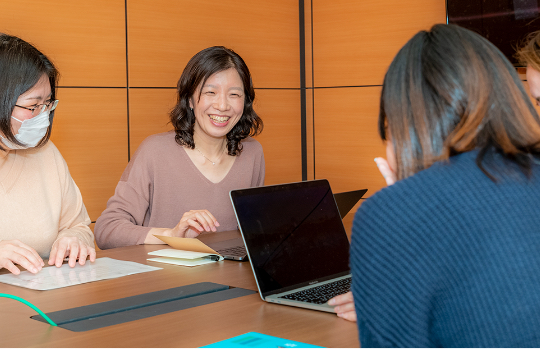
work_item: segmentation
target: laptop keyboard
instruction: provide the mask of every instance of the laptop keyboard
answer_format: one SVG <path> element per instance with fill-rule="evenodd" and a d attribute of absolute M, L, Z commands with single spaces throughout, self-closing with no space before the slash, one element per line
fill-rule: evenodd
<path fill-rule="evenodd" d="M 223 256 L 243 256 L 247 255 L 247 251 L 246 251 L 245 247 L 241 246 L 236 246 L 238 247 L 234 247 L 216 250 L 219 253 Z"/>
<path fill-rule="evenodd" d="M 335 296 L 346 293 L 350 291 L 351 283 L 351 277 L 344 279 L 340 280 L 327 284 L 308 289 L 290 294 L 279 297 L 285 299 L 319 304 L 323 304 Z"/>

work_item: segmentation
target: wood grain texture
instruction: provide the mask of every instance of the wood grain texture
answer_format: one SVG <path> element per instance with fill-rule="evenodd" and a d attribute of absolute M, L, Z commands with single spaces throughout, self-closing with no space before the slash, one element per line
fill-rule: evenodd
<path fill-rule="evenodd" d="M 244 0 L 220 2 L 205 0 L 128 0 L 128 33 L 130 85 L 148 87 L 174 87 L 189 59 L 199 51 L 210 46 L 221 45 L 231 48 L 241 55 L 247 64 L 252 74 L 255 87 L 299 87 L 299 27 L 298 2 L 285 0 L 268 1 L 264 0 Z"/>
<path fill-rule="evenodd" d="M 251 295 L 125 323 L 84 332 L 73 332 L 30 319 L 36 312 L 24 305 L 9 299 L 0 298 L 0 307 L 3 317 L 8 320 L 0 329 L 0 337 L 3 347 L 134 347 L 182 347 L 195 348 L 251 331 L 326 347 L 359 347 L 358 336 L 355 323 L 340 319 L 333 314 L 265 303 L 257 293 Z M 2 292 L 15 294 L 33 303 L 45 312 L 51 312 L 201 282 L 211 282 L 255 290 L 256 286 L 250 266 L 248 262 L 227 261 L 190 268 L 146 261 L 148 252 L 165 247 L 145 245 L 98 251 L 98 257 L 108 257 L 161 267 L 162 270 L 84 284 L 45 292 L 31 290 L 2 284 Z"/>
<path fill-rule="evenodd" d="M 256 92 L 256 99 L 254 105 L 255 110 L 262 119 L 264 123 L 264 132 L 255 138 L 262 144 L 265 157 L 266 168 L 265 185 L 302 181 L 301 156 L 301 129 L 300 106 L 300 90 L 262 90 L 258 89 Z"/>
<path fill-rule="evenodd" d="M 385 157 L 385 147 L 378 134 L 377 127 L 380 87 L 364 87 L 360 88 L 347 88 L 315 89 L 315 151 L 316 179 L 325 178 L 329 180 L 334 192 L 340 192 L 368 188 L 365 197 L 369 197 L 385 185 L 384 178 L 380 175 L 373 158 L 380 156 Z"/>
<path fill-rule="evenodd" d="M 125 8 L 123 0 L 98 0 L 88 1 L 54 0 L 45 1 L 37 0 L 19 0 L 17 1 L 3 1 L 0 13 L 0 31 L 6 33 L 17 36 L 34 44 L 55 63 L 61 74 L 60 85 L 67 86 L 126 86 Z"/>
<path fill-rule="evenodd" d="M 420 30 L 429 29 L 433 24 L 446 22 L 445 0 L 411 0 L 407 1 L 397 0 L 336 0 L 332 1 L 318 0 L 313 0 L 314 49 L 315 87 L 340 86 L 381 85 L 387 68 L 397 52 L 410 38 Z"/>
<path fill-rule="evenodd" d="M 147 137 L 153 134 L 169 131 L 174 129 L 169 122 L 169 113 L 176 103 L 176 89 L 129 89 L 130 121 L 130 152 L 132 156 L 142 141 Z"/>
<path fill-rule="evenodd" d="M 85 205 L 92 221 L 96 220 L 105 208 L 107 200 L 113 195 L 117 183 L 127 163 L 128 156 L 127 149 L 127 123 L 126 108 L 127 102 L 125 89 L 60 88 L 58 94 L 59 104 L 55 113 L 52 135 L 51 139 L 59 149 L 68 164 L 72 176 L 81 191 Z"/>

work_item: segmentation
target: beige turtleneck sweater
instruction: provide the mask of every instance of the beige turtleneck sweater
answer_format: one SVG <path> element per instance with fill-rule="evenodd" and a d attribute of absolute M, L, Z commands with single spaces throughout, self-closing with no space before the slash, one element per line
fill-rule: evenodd
<path fill-rule="evenodd" d="M 44 147 L 21 150 L 0 151 L 0 240 L 10 240 L 17 239 L 35 249 L 42 258 L 48 258 L 52 245 L 56 239 L 66 236 L 77 236 L 93 248 L 94 242 L 94 235 L 88 226 L 91 222 L 83 203 L 81 193 L 71 177 L 66 163 L 58 150 L 50 140 Z"/>

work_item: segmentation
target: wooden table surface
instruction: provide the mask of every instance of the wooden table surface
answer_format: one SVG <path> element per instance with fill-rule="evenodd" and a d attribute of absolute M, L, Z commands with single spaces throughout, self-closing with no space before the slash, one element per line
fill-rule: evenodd
<path fill-rule="evenodd" d="M 107 327 L 84 332 L 74 332 L 31 319 L 37 313 L 26 305 L 11 299 L 0 298 L 0 347 L 198 347 L 236 336 L 248 332 L 258 332 L 274 336 L 326 347 L 359 347 L 356 324 L 339 318 L 333 314 L 262 302 L 258 293 L 246 296 Z M 12 294 L 26 299 L 46 313 L 187 285 L 200 282 L 211 282 L 248 289 L 257 290 L 249 262 L 224 261 L 195 267 L 184 267 L 146 261 L 148 252 L 165 248 L 159 245 L 142 245 L 99 251 L 97 256 L 132 261 L 164 268 L 160 270 L 47 291 L 37 291 L 0 283 L 0 293 Z M 0 273 L 8 272 L 3 268 Z"/>

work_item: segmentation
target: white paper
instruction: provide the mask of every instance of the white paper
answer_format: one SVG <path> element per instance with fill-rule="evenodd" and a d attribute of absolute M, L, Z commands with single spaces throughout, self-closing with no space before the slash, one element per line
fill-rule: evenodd
<path fill-rule="evenodd" d="M 0 275 L 0 282 L 36 290 L 48 290 L 66 287 L 100 280 L 109 279 L 162 269 L 162 268 L 140 264 L 135 262 L 118 260 L 104 257 L 96 259 L 93 263 L 88 261 L 82 266 L 78 264 L 72 268 L 67 264 L 64 264 L 59 268 L 55 266 L 51 266 L 44 268 L 36 275 L 24 270 L 20 275 L 6 274 Z"/>

